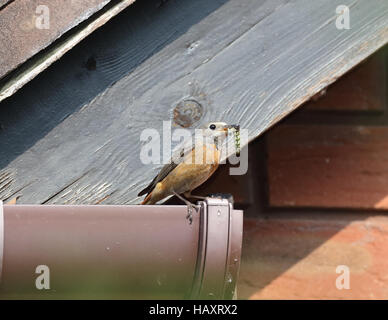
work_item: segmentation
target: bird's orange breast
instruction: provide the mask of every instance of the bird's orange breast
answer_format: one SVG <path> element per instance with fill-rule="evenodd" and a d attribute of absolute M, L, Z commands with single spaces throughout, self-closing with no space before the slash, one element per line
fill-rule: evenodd
<path fill-rule="evenodd" d="M 214 144 L 207 144 L 205 145 L 196 146 L 190 153 L 185 156 L 184 160 L 175 167 L 161 182 L 157 183 L 154 189 L 145 199 L 142 204 L 152 204 L 174 193 L 182 194 L 193 190 L 206 181 L 215 171 L 218 167 L 220 158 L 220 153 Z"/>
<path fill-rule="evenodd" d="M 195 148 L 185 157 L 184 161 L 177 166 L 161 183 L 164 191 L 168 193 L 173 190 L 178 193 L 183 193 L 194 189 L 206 181 L 215 171 L 219 166 L 220 153 L 215 145 L 211 145 L 207 144 L 200 148 Z"/>

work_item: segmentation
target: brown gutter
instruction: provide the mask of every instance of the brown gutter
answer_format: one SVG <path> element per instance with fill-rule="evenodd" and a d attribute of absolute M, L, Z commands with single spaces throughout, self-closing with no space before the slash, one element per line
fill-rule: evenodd
<path fill-rule="evenodd" d="M 192 298 L 219 299 L 233 297 L 239 267 L 242 237 L 242 211 L 234 210 L 228 200 L 208 199 L 202 203 L 199 215 L 194 213 L 192 225 L 186 220 L 187 206 L 62 206 L 40 205 L 4 205 L 2 220 L 0 212 L 0 246 L 3 238 L 4 252 L 0 256 L 2 263 L 0 298 L 114 298 L 147 299 L 160 298 L 175 299 Z M 48 266 L 50 289 L 37 289 L 36 280 L 41 274 L 36 272 L 37 266 Z"/>

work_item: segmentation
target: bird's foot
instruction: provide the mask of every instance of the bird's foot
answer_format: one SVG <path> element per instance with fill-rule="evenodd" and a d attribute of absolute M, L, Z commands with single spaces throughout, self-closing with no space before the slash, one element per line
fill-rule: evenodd
<path fill-rule="evenodd" d="M 189 222 L 189 224 L 192 224 L 193 216 L 192 217 L 192 212 L 193 208 L 196 212 L 199 212 L 200 208 L 200 206 L 192 203 L 177 193 L 175 192 L 173 192 L 175 196 L 176 196 L 186 204 L 188 208 L 188 212 L 186 218 Z"/>
<path fill-rule="evenodd" d="M 186 206 L 188 206 L 188 212 L 186 218 L 189 222 L 189 224 L 192 224 L 193 218 L 193 217 L 192 213 L 193 209 L 197 212 L 200 210 L 200 206 L 190 203 Z"/>

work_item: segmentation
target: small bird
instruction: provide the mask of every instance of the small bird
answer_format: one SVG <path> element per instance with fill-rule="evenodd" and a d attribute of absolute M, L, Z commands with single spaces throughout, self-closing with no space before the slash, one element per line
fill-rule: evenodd
<path fill-rule="evenodd" d="M 141 191 L 137 196 L 147 195 L 141 205 L 153 204 L 171 195 L 175 195 L 183 201 L 190 207 L 198 208 L 197 206 L 191 203 L 180 195 L 183 194 L 187 198 L 193 198 L 204 199 L 204 197 L 195 196 L 191 195 L 191 191 L 199 186 L 203 183 L 215 172 L 219 165 L 222 144 L 228 135 L 229 129 L 239 129 L 238 125 L 229 125 L 223 122 L 211 122 L 201 128 L 202 136 L 194 141 L 190 148 L 184 148 L 178 151 L 179 156 L 169 163 L 164 166 L 159 173 L 146 188 Z M 189 215 L 192 215 L 190 210 Z"/>

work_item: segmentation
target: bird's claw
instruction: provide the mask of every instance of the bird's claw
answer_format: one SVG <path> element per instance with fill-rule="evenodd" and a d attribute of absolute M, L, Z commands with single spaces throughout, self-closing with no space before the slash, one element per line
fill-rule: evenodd
<path fill-rule="evenodd" d="M 189 222 L 190 226 L 192 224 L 193 218 L 192 212 L 193 208 L 197 211 L 201 208 L 198 205 L 192 204 L 191 203 L 187 205 L 188 209 L 188 212 L 186 218 Z"/>

